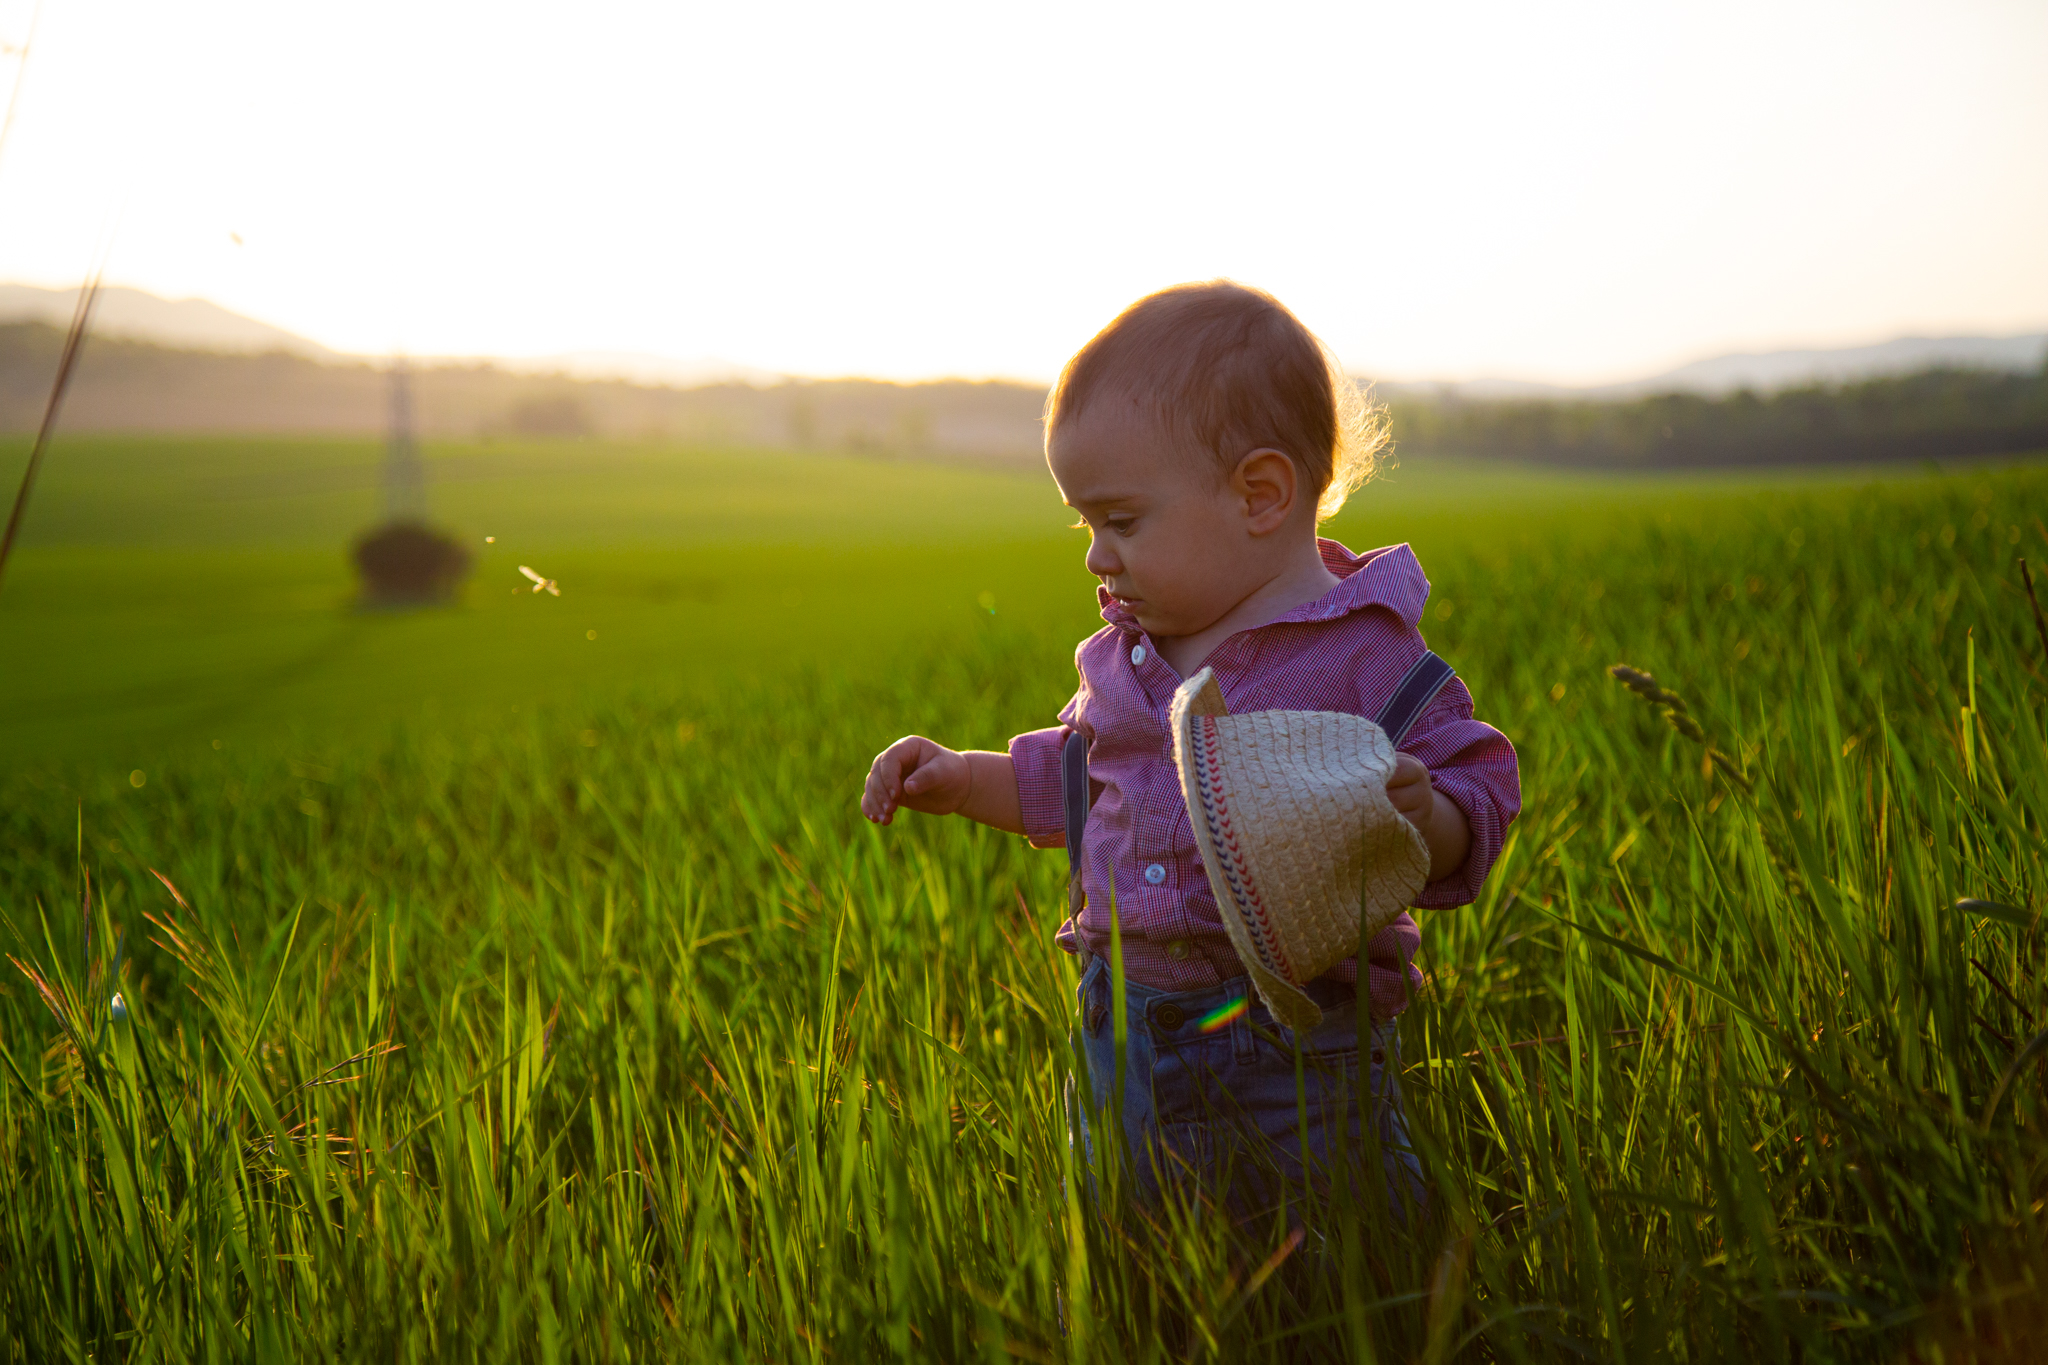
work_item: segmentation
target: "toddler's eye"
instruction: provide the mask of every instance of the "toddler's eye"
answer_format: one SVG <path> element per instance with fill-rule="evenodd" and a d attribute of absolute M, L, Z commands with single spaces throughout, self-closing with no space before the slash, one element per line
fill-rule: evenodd
<path fill-rule="evenodd" d="M 1127 517 L 1119 517 L 1108 520 L 1106 524 L 1111 530 L 1122 536 L 1128 536 L 1133 530 L 1135 523 L 1135 518 Z"/>

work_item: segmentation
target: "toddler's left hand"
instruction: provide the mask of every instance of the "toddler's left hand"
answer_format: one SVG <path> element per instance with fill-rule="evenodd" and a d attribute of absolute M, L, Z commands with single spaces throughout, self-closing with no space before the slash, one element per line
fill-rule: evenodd
<path fill-rule="evenodd" d="M 1434 813 L 1435 798 L 1429 770 L 1420 760 L 1407 753 L 1397 753 L 1396 767 L 1387 783 L 1388 796 L 1399 813 L 1427 838 Z"/>
<path fill-rule="evenodd" d="M 1396 766 L 1387 783 L 1388 796 L 1398 812 L 1420 832 L 1430 852 L 1428 880 L 1435 881 L 1450 875 L 1463 865 L 1470 851 L 1471 835 L 1469 821 L 1459 806 L 1445 795 L 1434 791 L 1431 774 L 1425 763 L 1407 753 L 1397 753 Z"/>

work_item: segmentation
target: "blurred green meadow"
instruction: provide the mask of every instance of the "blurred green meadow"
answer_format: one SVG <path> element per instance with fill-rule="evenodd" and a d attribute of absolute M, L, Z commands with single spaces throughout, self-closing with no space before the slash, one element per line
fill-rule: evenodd
<path fill-rule="evenodd" d="M 2015 561 L 2048 556 L 2048 468 L 1629 480 L 1419 461 L 1364 489 L 1328 532 L 1356 548 L 1410 540 L 1436 585 L 1424 629 L 1520 751 L 1526 810 L 1478 905 L 1423 917 L 1427 986 L 1402 1020 L 1403 1085 L 1434 1200 L 1429 1219 L 1400 1230 L 1366 1192 L 1311 1207 L 1312 1240 L 1210 1219 L 1089 1213 L 1060 1118 L 1072 969 L 1048 942 L 1061 908 L 1061 859 L 954 820 L 865 827 L 852 804 L 870 755 L 911 729 L 978 746 L 1047 722 L 1072 688 L 1072 646 L 1098 622 L 1076 534 L 1044 475 L 873 459 L 621 443 L 481 443 L 428 449 L 436 513 L 478 556 L 461 604 L 412 614 L 354 611 L 345 547 L 378 508 L 373 443 L 105 438 L 60 441 L 0 595 L 0 944 L 19 962 L 0 986 L 0 1359 L 741 1359 L 2010 1360 L 2048 1343 L 2048 1032 L 2041 818 L 2048 805 L 2043 646 Z M 1607 675 L 1622 660 L 1674 692 L 1646 702 Z M 519 563 L 559 580 L 560 599 L 528 591 Z"/>
<path fill-rule="evenodd" d="M 188 758 L 215 740 L 350 746 L 402 719 L 457 731 L 501 722 L 518 708 L 610 700 L 627 688 L 714 693 L 805 664 L 857 672 L 884 669 L 894 653 L 998 622 L 1060 637 L 1044 695 L 1062 700 L 1072 642 L 1100 625 L 1071 517 L 1046 474 L 823 455 L 586 442 L 480 442 L 428 447 L 435 512 L 477 558 L 461 604 L 429 613 L 356 612 L 348 544 L 378 518 L 380 445 L 369 440 L 66 437 L 46 468 L 0 600 L 9 664 L 0 673 L 0 760 L 103 761 L 110 772 Z M 1435 462 L 1386 474 L 1328 532 L 1357 547 L 1411 540 L 1430 566 L 1570 516 L 1589 532 L 1756 498 L 1755 477 L 1636 481 Z M 516 569 L 526 562 L 566 586 L 563 598 L 537 597 Z M 0 456 L 0 475 L 11 488 L 27 450 L 18 440 Z M 1839 486 L 1858 477 L 1830 474 L 1777 480 L 1787 488 Z"/>

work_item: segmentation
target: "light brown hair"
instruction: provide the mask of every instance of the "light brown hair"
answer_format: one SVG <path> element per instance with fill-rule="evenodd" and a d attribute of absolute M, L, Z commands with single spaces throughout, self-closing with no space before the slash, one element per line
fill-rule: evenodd
<path fill-rule="evenodd" d="M 1068 361 L 1048 396 L 1044 417 L 1048 439 L 1056 427 L 1106 395 L 1130 399 L 1163 423 L 1176 438 L 1211 455 L 1224 475 L 1253 449 L 1272 448 L 1288 455 L 1315 493 L 1318 521 L 1333 516 L 1353 490 L 1373 475 L 1389 442 L 1384 409 L 1367 402 L 1321 342 L 1277 298 L 1227 280 L 1178 285 L 1144 297 L 1124 310 Z"/>

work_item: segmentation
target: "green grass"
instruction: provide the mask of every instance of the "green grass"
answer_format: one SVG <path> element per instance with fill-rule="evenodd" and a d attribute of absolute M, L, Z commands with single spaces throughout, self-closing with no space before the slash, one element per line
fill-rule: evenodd
<path fill-rule="evenodd" d="M 2013 557 L 2048 555 L 2048 471 L 1628 483 L 1418 466 L 1366 491 L 1333 531 L 1354 546 L 1413 540 L 1437 587 L 1425 629 L 1520 750 L 1526 809 L 1479 904 L 1423 920 L 1428 987 L 1401 1027 L 1410 1118 L 1435 1190 L 1435 1218 L 1408 1236 L 1354 1208 L 1325 1211 L 1329 1245 L 1260 1277 L 1279 1230 L 1097 1223 L 1076 1207 L 1059 1109 L 1071 967 L 1048 944 L 1060 907 L 1060 860 L 958 821 L 858 822 L 853 795 L 871 752 L 907 729 L 981 745 L 1046 721 L 1071 685 L 1071 646 L 1095 619 L 1074 538 L 1041 480 L 882 463 L 597 446 L 450 449 L 435 494 L 484 555 L 465 606 L 403 617 L 349 613 L 340 544 L 371 508 L 367 487 L 264 493 L 234 515 L 208 504 L 204 480 L 306 462 L 367 470 L 367 447 L 114 441 L 56 449 L 31 539 L 0 589 L 0 907 L 7 950 L 48 977 L 0 987 L 0 1359 L 1248 1359 L 1288 1353 L 1368 1360 L 2019 1360 L 2048 1333 L 2048 1161 L 2041 814 L 2048 803 L 2042 660 Z M 1618 659 L 1654 671 L 1755 792 L 1703 767 L 1706 751 L 1604 673 Z M 512 565 L 543 553 L 565 596 L 515 595 Z"/>
<path fill-rule="evenodd" d="M 1048 477 L 848 458 L 575 442 L 430 446 L 436 510 L 478 557 L 474 576 L 459 610 L 398 616 L 352 612 L 348 543 L 376 518 L 378 447 L 365 441 L 81 437 L 61 440 L 45 468 L 23 541 L 0 589 L 0 761 L 98 760 L 120 775 L 254 738 L 317 749 L 415 718 L 432 727 L 617 693 L 621 681 L 712 693 L 804 663 L 859 671 L 989 614 L 1059 636 L 1059 669 L 1073 641 L 1099 625 L 1075 536 Z M 1515 540 L 1563 515 L 1591 529 L 1755 499 L 1756 482 L 1723 478 L 1638 483 L 1435 463 L 1395 470 L 1340 518 L 1333 533 L 1360 547 L 1410 539 L 1433 571 L 1480 544 Z M 534 596 L 516 570 L 531 563 L 566 586 L 561 600 Z M 0 443 L 0 486 L 12 487 L 27 449 Z M 1839 487 L 1840 474 L 1780 481 L 1787 487 Z"/>
<path fill-rule="evenodd" d="M 125 440 L 104 437 L 57 448 L 0 602 L 0 628 L 20 666 L 0 670 L 0 710 L 20 721 L 0 726 L 0 758 L 103 758 L 122 773 L 288 727 L 314 749 L 403 718 L 513 713 L 635 680 L 720 691 L 795 665 L 874 655 L 935 628 L 968 624 L 988 592 L 1005 614 L 1056 599 L 1047 584 L 1066 583 L 1076 626 L 1089 614 L 1084 573 L 1061 538 L 1062 510 L 1046 479 L 874 461 L 574 443 L 430 449 L 437 508 L 478 558 L 465 602 L 455 610 L 397 615 L 349 611 L 354 585 L 346 548 L 376 514 L 376 447 L 364 442 Z M 530 563 L 563 584 L 563 597 L 534 596 L 516 566 Z"/>

